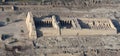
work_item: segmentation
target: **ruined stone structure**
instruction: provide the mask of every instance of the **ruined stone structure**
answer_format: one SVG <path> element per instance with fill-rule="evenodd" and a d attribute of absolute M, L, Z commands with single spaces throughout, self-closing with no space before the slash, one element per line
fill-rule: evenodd
<path fill-rule="evenodd" d="M 71 19 L 67 19 L 63 18 L 60 22 L 61 30 L 60 28 L 61 32 L 61 35 L 105 35 L 116 34 L 117 32 L 116 28 L 115 28 L 110 19 L 97 19 L 83 18 L 77 19 L 75 18 Z"/>
<path fill-rule="evenodd" d="M 4 12 L 14 11 L 14 6 L 12 5 L 3 5 L 5 6 L 0 6 L 0 11 L 6 11 Z"/>
<path fill-rule="evenodd" d="M 51 17 L 49 19 L 49 17 L 42 20 L 41 18 L 41 20 L 37 20 L 37 24 L 36 24 L 38 31 L 39 31 L 41 32 L 37 32 L 41 34 L 42 31 L 42 35 L 45 36 L 56 36 L 60 35 L 59 32 L 59 27 L 55 16 L 53 16 Z"/>
<path fill-rule="evenodd" d="M 117 30 L 114 26 L 111 20 L 106 18 L 96 19 L 98 18 L 77 18 L 79 19 L 75 18 L 62 18 L 58 19 L 55 15 L 50 16 L 46 16 L 41 18 L 34 19 L 31 13 L 28 13 L 27 20 L 28 21 L 26 21 L 29 32 L 29 36 L 36 36 L 32 38 L 37 38 L 36 33 L 37 31 L 37 35 L 40 36 L 53 36 L 68 35 L 112 35 L 117 34 Z M 35 25 L 34 23 L 35 21 Z"/>
<path fill-rule="evenodd" d="M 31 12 L 28 12 L 27 18 L 26 19 L 26 23 L 29 33 L 29 39 L 36 39 L 37 38 L 35 25 L 33 20 L 33 16 Z"/>

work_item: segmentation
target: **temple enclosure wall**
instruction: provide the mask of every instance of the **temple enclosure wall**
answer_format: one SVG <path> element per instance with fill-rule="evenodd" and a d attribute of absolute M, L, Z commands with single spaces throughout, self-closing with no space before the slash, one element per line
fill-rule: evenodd
<path fill-rule="evenodd" d="M 76 30 L 78 31 L 78 35 L 112 35 L 116 34 L 116 30 L 92 30 L 85 29 L 81 30 Z"/>
<path fill-rule="evenodd" d="M 0 7 L 0 11 L 11 12 L 9 11 L 14 11 L 14 9 L 15 9 L 13 5 L 1 5 Z"/>
<path fill-rule="evenodd" d="M 75 36 L 82 35 L 113 35 L 117 34 L 117 30 L 116 28 L 110 19 L 104 18 L 99 19 L 93 18 L 76 18 L 78 19 L 74 18 L 70 19 L 72 18 L 63 18 L 58 20 L 56 16 L 54 15 L 48 17 L 40 18 L 36 18 L 38 19 L 34 20 L 32 13 L 29 12 L 26 19 L 26 23 L 29 31 L 29 38 L 32 39 L 36 39 L 37 37 L 37 35 L 46 36 L 57 36 L 64 35 L 62 36 L 67 35 L 77 35 Z"/>
<path fill-rule="evenodd" d="M 58 29 L 51 28 L 49 29 L 41 29 L 39 30 L 43 33 L 40 33 L 44 36 L 59 36 L 59 32 L 60 33 Z"/>
<path fill-rule="evenodd" d="M 78 33 L 76 29 L 61 29 L 61 35 L 78 35 Z"/>
<path fill-rule="evenodd" d="M 118 34 L 116 32 L 118 31 L 114 30 L 96 30 L 84 29 L 61 29 L 61 35 L 111 35 Z"/>
<path fill-rule="evenodd" d="M 30 12 L 29 11 L 26 19 L 26 23 L 29 33 L 28 31 L 29 39 L 36 39 L 37 37 L 36 30 L 34 22 L 32 13 Z"/>

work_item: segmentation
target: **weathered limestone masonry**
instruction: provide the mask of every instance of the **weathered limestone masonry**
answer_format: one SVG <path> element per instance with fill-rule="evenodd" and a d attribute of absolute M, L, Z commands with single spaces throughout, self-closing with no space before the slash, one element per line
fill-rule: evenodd
<path fill-rule="evenodd" d="M 112 35 L 117 34 L 117 30 L 110 19 L 102 18 L 96 18 L 98 19 L 94 18 L 90 19 L 92 18 L 82 18 L 80 19 L 79 20 L 79 24 L 80 24 L 82 29 L 81 30 L 77 30 L 79 35 L 87 35 L 85 34 L 90 35 Z"/>
<path fill-rule="evenodd" d="M 1 5 L 0 7 L 0 11 L 11 12 L 9 11 L 14 11 L 14 6 L 12 5 Z"/>
<path fill-rule="evenodd" d="M 53 10 L 52 7 L 53 6 L 47 5 L 42 6 L 44 5 L 23 5 L 25 6 L 21 5 L 0 5 L 0 11 L 6 11 L 4 12 L 9 11 L 7 12 L 12 11 L 20 11 L 24 12 L 22 11 L 26 12 L 27 10 L 27 12 L 32 11 L 36 10 L 35 11 L 47 10 L 45 11 L 49 10 Z M 31 7 L 32 7 L 32 8 L 31 9 Z M 48 10 L 48 8 L 49 8 L 49 9 Z"/>
<path fill-rule="evenodd" d="M 52 17 L 41 20 L 38 22 L 38 26 L 41 26 L 36 28 L 40 31 L 42 32 L 38 34 L 41 34 L 39 35 L 46 36 L 59 36 L 60 34 L 59 30 L 59 26 L 55 16 L 52 16 Z"/>
<path fill-rule="evenodd" d="M 41 19 L 42 18 L 37 18 L 37 20 L 34 20 L 32 15 L 29 11 L 26 21 L 26 23 L 29 31 L 29 35 L 31 39 L 34 38 L 32 39 L 36 39 L 38 35 L 45 36 L 53 36 L 68 35 L 113 35 L 117 34 L 117 30 L 110 19 L 104 18 L 62 18 L 62 17 L 58 20 L 57 21 L 57 17 L 53 15 L 50 17 L 45 17 Z M 35 21 L 35 25 L 34 23 Z M 37 35 L 36 33 L 37 31 Z"/>
<path fill-rule="evenodd" d="M 103 18 L 100 19 L 96 18 L 98 19 L 93 18 L 95 19 L 91 18 L 85 18 L 75 19 L 75 18 L 71 20 L 65 20 L 65 19 L 64 17 L 64 21 L 65 23 L 63 24 L 67 24 L 67 22 L 71 21 L 70 25 L 71 23 L 71 27 L 68 27 L 69 25 L 64 26 L 64 28 L 61 28 L 61 35 L 112 35 L 110 34 L 114 35 L 112 34 L 117 34 L 117 30 L 112 23 L 110 19 L 105 19 L 107 18 L 101 19 Z"/>
<path fill-rule="evenodd" d="M 29 11 L 26 19 L 26 23 L 29 33 L 29 39 L 32 39 L 33 40 L 37 38 L 36 30 L 34 22 L 32 13 L 30 12 Z"/>
<path fill-rule="evenodd" d="M 81 29 L 80 25 L 77 25 L 77 19 L 74 19 L 64 18 L 60 20 L 60 24 L 61 30 L 60 28 L 61 35 L 77 35 L 77 28 Z"/>

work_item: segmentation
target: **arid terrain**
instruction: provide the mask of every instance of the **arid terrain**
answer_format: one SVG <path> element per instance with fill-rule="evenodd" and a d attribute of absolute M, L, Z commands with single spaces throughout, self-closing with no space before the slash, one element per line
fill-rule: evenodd
<path fill-rule="evenodd" d="M 0 56 L 120 56 L 120 15 L 120 0 L 35 0 L 37 1 L 32 0 L 28 1 L 29 0 L 23 1 L 25 0 L 7 0 L 3 1 L 1 0 L 0 7 Z M 62 18 L 66 17 L 67 18 L 106 18 L 111 19 L 117 30 L 117 34 L 113 35 L 94 35 L 76 36 L 71 36 L 73 35 L 67 36 L 37 36 L 37 39 L 34 40 L 28 39 L 29 32 L 25 23 L 27 15 L 28 12 L 32 12 L 34 18 L 40 18 L 44 16 L 55 15 L 56 15 Z"/>

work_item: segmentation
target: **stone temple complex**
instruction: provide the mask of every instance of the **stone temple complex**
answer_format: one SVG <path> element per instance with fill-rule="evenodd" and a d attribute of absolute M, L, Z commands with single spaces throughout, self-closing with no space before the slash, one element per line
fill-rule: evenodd
<path fill-rule="evenodd" d="M 81 35 L 113 35 L 117 34 L 117 30 L 110 19 L 104 18 L 99 19 L 93 18 L 64 18 L 66 17 L 61 18 L 55 15 L 47 16 L 46 16 L 42 18 L 34 18 L 31 12 L 28 12 L 27 19 L 26 17 L 26 22 L 29 32 L 29 37 L 33 39 L 36 39 L 37 37 L 44 36 L 65 36 L 72 35 L 76 36 Z"/>
<path fill-rule="evenodd" d="M 0 0 L 0 56 L 120 56 L 120 0 L 72 0 Z"/>

